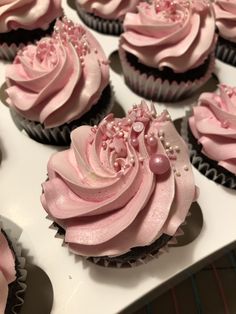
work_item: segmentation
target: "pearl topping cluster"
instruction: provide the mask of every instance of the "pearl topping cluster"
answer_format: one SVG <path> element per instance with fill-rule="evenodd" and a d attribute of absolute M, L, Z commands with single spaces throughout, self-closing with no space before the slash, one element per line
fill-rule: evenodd
<path fill-rule="evenodd" d="M 84 28 L 81 25 L 75 24 L 70 20 L 66 17 L 63 17 L 61 22 L 59 19 L 56 23 L 52 37 L 56 40 L 61 41 L 63 45 L 64 44 L 69 41 L 75 48 L 78 54 L 81 58 L 89 53 L 90 53 L 90 47 L 86 36 L 86 32 Z"/>
<path fill-rule="evenodd" d="M 180 150 L 178 146 L 170 145 L 172 144 L 165 139 L 165 132 L 157 127 L 158 123 L 163 123 L 169 121 L 170 117 L 167 111 L 164 111 L 161 115 L 157 115 L 154 105 L 151 105 L 151 111 L 144 101 L 139 105 L 134 105 L 133 107 L 128 113 L 127 117 L 120 119 L 115 119 L 112 114 L 108 115 L 99 125 L 91 128 L 91 135 L 93 139 L 95 134 L 101 138 L 101 151 L 108 150 L 114 158 L 113 159 L 113 168 L 117 175 L 118 176 L 125 174 L 126 169 L 136 165 L 137 162 L 142 163 L 147 162 L 151 171 L 158 176 L 168 172 L 171 166 L 171 160 L 175 161 Z M 144 144 L 149 157 L 147 161 L 141 153 L 143 149 L 142 144 Z M 159 145 L 163 146 L 160 150 L 158 149 Z M 161 153 L 164 147 L 165 153 Z M 92 144 L 93 140 L 90 141 Z"/>

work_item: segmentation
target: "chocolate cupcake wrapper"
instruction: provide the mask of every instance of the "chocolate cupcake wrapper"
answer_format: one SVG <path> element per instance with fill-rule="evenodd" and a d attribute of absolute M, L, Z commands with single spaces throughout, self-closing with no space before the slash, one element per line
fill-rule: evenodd
<path fill-rule="evenodd" d="M 108 257 L 106 258 L 95 257 L 87 256 L 89 257 L 81 256 L 81 257 L 100 266 L 106 267 L 121 268 L 126 268 L 133 267 L 145 264 L 151 260 L 159 258 L 161 254 L 169 252 L 169 246 L 177 246 L 178 242 L 177 238 L 184 235 L 184 226 L 187 224 L 185 220 L 182 225 L 179 227 L 174 236 L 165 236 L 169 238 L 169 240 L 163 240 L 163 246 L 157 249 L 155 247 L 147 253 L 147 252 L 140 256 L 135 260 L 133 259 L 129 261 L 124 261 L 124 262 L 116 260 L 115 261 Z M 71 252 L 76 254 L 77 253 L 72 251 L 64 239 L 64 230 L 56 223 L 53 220 L 50 216 L 46 216 L 47 219 L 53 223 L 48 227 L 55 231 L 55 238 L 62 240 L 62 246 L 67 246 Z M 190 211 L 187 216 L 187 217 L 191 216 Z"/>
<path fill-rule="evenodd" d="M 222 43 L 224 42 L 218 41 L 216 48 L 216 57 L 220 60 L 226 63 L 231 65 L 236 66 L 236 50 L 233 46 Z"/>
<path fill-rule="evenodd" d="M 23 298 L 27 287 L 25 282 L 27 276 L 27 272 L 25 268 L 25 263 L 26 263 L 25 259 L 22 255 L 22 250 L 21 246 L 13 236 L 10 230 L 2 228 L 2 225 L 0 221 L 0 227 L 5 233 L 9 242 L 13 249 L 14 253 L 16 257 L 17 264 L 16 268 L 17 272 L 17 277 L 16 282 L 14 285 L 14 290 L 15 288 L 14 295 L 9 300 L 7 304 L 7 308 L 5 312 L 5 314 L 16 314 L 20 312 L 20 308 L 21 308 L 24 302 L 24 298 Z"/>
<path fill-rule="evenodd" d="M 199 79 L 192 81 L 183 82 L 179 83 L 175 81 L 171 82 L 167 80 L 163 80 L 160 78 L 156 78 L 152 75 L 143 74 L 137 69 L 128 62 L 125 51 L 121 47 L 119 50 L 120 59 L 123 70 L 124 78 L 127 85 L 136 93 L 148 99 L 156 101 L 174 102 L 187 97 L 194 93 L 196 91 L 209 80 L 213 71 L 215 62 L 213 53 L 210 57 L 210 62 L 207 70 L 204 76 Z"/>
<path fill-rule="evenodd" d="M 79 16 L 84 23 L 91 28 L 101 33 L 106 34 L 119 36 L 123 31 L 123 23 L 119 20 L 106 20 L 104 19 L 88 13 L 77 4 L 76 5 L 77 11 Z"/>
<path fill-rule="evenodd" d="M 208 158 L 202 154 L 198 154 L 200 153 L 194 148 L 194 144 L 190 142 L 189 136 L 188 125 L 188 120 L 191 115 L 192 117 L 192 110 L 186 112 L 186 116 L 182 119 L 181 128 L 181 135 L 188 145 L 190 158 L 191 162 L 196 169 L 205 176 L 209 179 L 221 185 L 232 189 L 236 189 L 236 176 L 232 174 L 232 175 L 226 173 L 227 169 L 223 173 L 224 169 L 222 166 L 222 171 L 213 167 L 207 160 Z"/>
<path fill-rule="evenodd" d="M 53 145 L 66 146 L 70 145 L 70 134 L 72 130 L 79 126 L 84 125 L 93 125 L 97 124 L 112 110 L 114 97 L 113 87 L 109 85 L 105 90 L 97 104 L 91 108 L 89 112 L 85 114 L 79 119 L 67 124 L 60 126 L 52 128 L 45 128 L 43 124 L 33 121 L 27 119 L 18 114 L 14 109 L 10 109 L 11 114 L 12 118 L 16 125 L 20 130 L 24 130 L 30 137 L 40 143 Z M 107 103 L 99 109 L 101 99 L 106 101 Z M 109 99 L 105 98 L 109 96 Z"/>
<path fill-rule="evenodd" d="M 25 46 L 23 43 L 19 45 L 13 44 L 9 45 L 6 43 L 4 43 L 0 45 L 0 59 L 2 59 L 8 61 L 12 61 L 16 55 L 18 50 Z"/>

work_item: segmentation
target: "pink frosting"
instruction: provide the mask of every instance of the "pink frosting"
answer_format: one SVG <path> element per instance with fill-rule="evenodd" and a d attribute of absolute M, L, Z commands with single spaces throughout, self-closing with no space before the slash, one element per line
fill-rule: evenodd
<path fill-rule="evenodd" d="M 79 118 L 91 108 L 99 99 L 104 89 L 109 84 L 109 66 L 105 55 L 100 45 L 90 32 L 79 25 L 75 25 L 70 21 L 64 18 L 63 22 L 57 21 L 55 29 L 52 38 L 44 38 L 35 45 L 29 45 L 19 52 L 13 63 L 7 67 L 6 73 L 8 104 L 29 120 L 37 121 L 44 124 L 47 128 L 61 125 L 70 122 Z"/>
<path fill-rule="evenodd" d="M 136 7 L 140 1 L 140 0 L 104 0 L 100 1 L 88 0 L 76 0 L 77 4 L 81 6 L 86 12 L 92 13 L 100 17 L 107 19 L 123 19 L 126 13 L 129 12 L 134 12 L 136 11 Z"/>
<path fill-rule="evenodd" d="M 6 305 L 8 293 L 8 285 L 14 281 L 16 280 L 15 261 L 14 255 L 13 254 L 4 235 L 3 234 L 0 229 L 0 313 L 4 313 Z"/>
<path fill-rule="evenodd" d="M 195 185 L 187 150 L 186 145 L 175 129 L 166 110 L 158 116 L 153 105 L 151 112 L 144 101 L 139 105 L 135 105 L 125 118 L 119 119 L 110 114 L 97 127 L 81 126 L 73 131 L 71 137 L 72 141 L 71 148 L 53 155 L 48 164 L 48 172 L 49 180 L 43 184 L 43 194 L 41 198 L 43 206 L 50 216 L 66 230 L 65 240 L 73 251 L 81 255 L 92 256 L 119 255 L 129 251 L 133 247 L 149 245 L 163 234 L 174 235 L 177 229 L 184 221 L 195 196 Z M 154 160 L 157 152 L 164 161 L 164 167 L 157 164 L 153 167 Z M 152 172 L 157 169 L 159 174 Z"/>
<path fill-rule="evenodd" d="M 219 31 L 220 36 L 233 42 L 236 42 L 236 1 L 234 0 L 216 0 L 214 4 L 213 3 L 216 17 L 216 24 Z"/>
<path fill-rule="evenodd" d="M 216 39 L 215 30 L 215 21 L 213 9 L 211 3 L 206 0 L 195 0 L 191 1 L 183 0 L 174 1 L 164 0 L 155 0 L 151 4 L 145 3 L 141 3 L 138 7 L 138 14 L 130 13 L 126 14 L 124 25 L 125 32 L 122 36 L 121 47 L 126 51 L 134 55 L 144 64 L 148 66 L 161 69 L 166 66 L 171 68 L 174 72 L 183 72 L 196 67 L 203 63 L 208 56 L 213 51 Z"/>
<path fill-rule="evenodd" d="M 219 165 L 225 168 L 234 174 L 236 174 L 236 89 L 225 85 L 218 86 L 220 90 L 219 94 L 213 93 L 203 93 L 200 97 L 198 105 L 193 108 L 193 115 L 189 120 L 190 127 L 194 135 L 202 145 L 202 152 L 211 159 L 217 161 Z"/>
<path fill-rule="evenodd" d="M 61 0 L 4 0 L 0 2 L 0 32 L 4 33 L 13 30 L 20 28 L 30 30 L 38 28 L 47 29 L 49 25 L 53 20 L 62 15 Z"/>

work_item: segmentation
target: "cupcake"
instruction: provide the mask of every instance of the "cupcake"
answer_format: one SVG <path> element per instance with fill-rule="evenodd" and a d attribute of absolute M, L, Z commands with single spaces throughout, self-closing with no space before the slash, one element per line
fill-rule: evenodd
<path fill-rule="evenodd" d="M 222 61 L 226 63 L 230 64 L 234 66 L 236 65 L 236 0 L 215 0 L 214 7 L 216 18 L 216 25 L 219 33 L 218 42 L 216 48 L 216 57 Z"/>
<path fill-rule="evenodd" d="M 121 36 L 119 51 L 120 58 L 126 84 L 136 93 L 148 99 L 166 101 L 176 101 L 192 94 L 209 79 L 213 70 L 214 62 L 214 51 L 216 38 L 215 31 L 215 21 L 213 8 L 211 3 L 207 0 L 185 1 L 178 0 L 174 1 L 164 0 L 157 0 L 150 3 L 140 3 L 138 7 L 138 13 L 127 13 L 124 22 L 124 32 Z"/>
<path fill-rule="evenodd" d="M 10 0 L 6 1 L 1 1 L 0 8 L 0 58 L 9 60 L 14 58 L 17 50 L 28 43 L 37 40 L 51 33 L 56 19 L 62 15 L 61 0 L 45 0 L 41 1 L 25 0 Z"/>
<path fill-rule="evenodd" d="M 12 243 L 6 233 L 0 228 L 0 284 L 1 297 L 0 304 L 0 313 L 11 314 L 19 313 L 21 307 L 23 303 L 23 297 L 26 286 L 24 282 L 26 276 L 26 272 L 23 268 L 24 264 L 24 259 L 20 256 L 19 246 L 14 250 L 14 243 Z"/>
<path fill-rule="evenodd" d="M 63 18 L 63 21 L 57 20 L 52 37 L 45 37 L 35 44 L 31 44 L 20 50 L 14 60 L 13 64 L 7 66 L 6 75 L 6 81 L 7 85 L 6 92 L 8 96 L 7 101 L 11 109 L 13 119 L 18 127 L 26 131 L 30 137 L 40 142 L 48 144 L 67 145 L 70 143 L 70 131 L 77 126 L 83 124 L 95 124 L 99 122 L 110 109 L 112 104 L 112 92 L 109 82 L 109 68 L 107 59 L 100 45 L 90 32 L 79 25 L 74 25 L 72 21 Z"/>
<path fill-rule="evenodd" d="M 192 111 L 187 113 L 187 117 L 183 120 L 182 129 L 182 135 L 189 144 L 192 163 L 198 170 L 208 178 L 224 186 L 234 189 L 236 189 L 236 89 L 222 84 L 220 84 L 218 93 L 202 93 L 197 104 Z"/>
<path fill-rule="evenodd" d="M 65 241 L 74 253 L 90 259 L 94 262 L 105 266 L 124 267 L 137 264 L 161 252 L 172 238 L 173 240 L 189 212 L 192 203 L 196 197 L 196 188 L 186 145 L 176 130 L 166 110 L 158 116 L 152 104 L 151 112 L 144 101 L 139 105 L 134 105 L 125 118 L 116 118 L 111 114 L 104 118 L 97 127 L 83 126 L 76 129 L 71 133 L 72 143 L 70 149 L 54 154 L 48 162 L 48 179 L 43 185 L 42 204 L 48 215 L 64 232 Z"/>
<path fill-rule="evenodd" d="M 119 35 L 123 30 L 123 21 L 124 17 L 127 12 L 136 12 L 136 7 L 141 0 L 104 0 L 100 1 L 86 0 L 75 0 L 77 11 L 80 17 L 85 24 L 90 27 L 102 33 L 114 35 Z"/>

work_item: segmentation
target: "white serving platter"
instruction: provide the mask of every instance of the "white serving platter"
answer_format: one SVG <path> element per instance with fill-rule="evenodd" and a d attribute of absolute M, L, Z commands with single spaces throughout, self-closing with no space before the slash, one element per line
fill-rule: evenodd
<path fill-rule="evenodd" d="M 146 264 L 130 269 L 117 269 L 100 267 L 76 257 L 68 252 L 67 247 L 62 245 L 62 240 L 54 237 L 56 232 L 49 228 L 51 222 L 47 219 L 40 203 L 41 184 L 46 178 L 46 168 L 49 157 L 57 148 L 40 144 L 30 139 L 16 128 L 5 105 L 0 104 L 0 145 L 2 153 L 2 161 L 0 167 L 0 214 L 4 217 L 5 225 L 9 225 L 9 221 L 14 222 L 16 235 L 28 255 L 30 262 L 39 267 L 46 273 L 50 280 L 53 288 L 53 303 L 51 313 L 56 314 L 113 314 L 125 310 L 130 313 L 133 304 L 139 305 L 161 292 L 169 286 L 187 275 L 190 271 L 194 271 L 199 264 L 207 261 L 216 254 L 229 249 L 235 245 L 236 235 L 236 192 L 222 187 L 207 179 L 196 170 L 194 170 L 196 182 L 201 191 L 198 202 L 202 211 L 204 220 L 202 229 L 198 237 L 188 244 L 184 246 L 170 248 L 169 252 Z M 116 100 L 120 107 L 116 106 L 115 111 L 122 111 L 121 108 L 126 112 L 131 105 L 140 101 L 140 97 L 131 92 L 125 85 L 121 75 L 111 69 L 111 80 L 115 90 Z M 217 61 L 215 72 L 220 82 L 236 85 L 236 69 Z M 159 104 L 159 111 L 167 107 L 173 119 L 180 118 L 196 99 L 198 95 L 184 102 L 173 104 Z M 119 39 L 93 32 L 103 46 L 108 56 L 117 49 Z M 66 13 L 73 21 L 79 21 L 77 14 L 64 0 L 63 5 Z M 0 61 L 0 86 L 4 83 L 5 64 Z M 36 313 L 36 301 L 30 300 L 31 310 L 26 313 Z M 205 91 L 214 85 L 213 81 L 205 87 Z M 38 300 L 38 308 L 41 302 Z M 39 282 L 35 282 L 36 287 Z"/>

